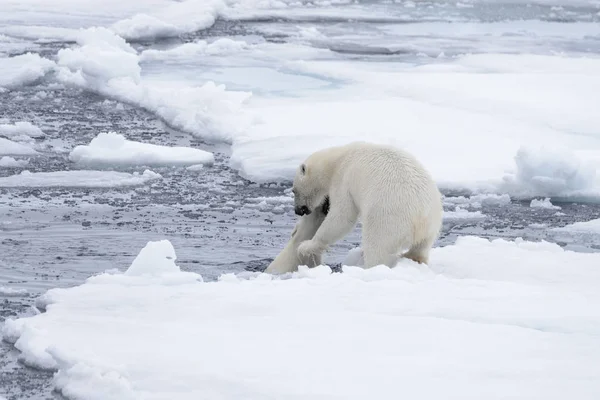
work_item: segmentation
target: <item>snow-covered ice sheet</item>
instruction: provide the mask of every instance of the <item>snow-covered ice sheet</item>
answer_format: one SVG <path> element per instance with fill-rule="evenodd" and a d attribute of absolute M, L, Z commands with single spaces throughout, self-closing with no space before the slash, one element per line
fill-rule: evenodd
<path fill-rule="evenodd" d="M 87 165 L 148 165 L 179 165 L 214 164 L 214 157 L 212 153 L 200 149 L 185 147 L 170 147 L 132 141 L 127 139 L 122 135 L 112 132 L 101 133 L 87 145 L 77 146 L 70 152 L 69 159 L 74 162 Z"/>
<path fill-rule="evenodd" d="M 37 151 L 33 149 L 31 145 L 23 143 L 19 143 L 2 137 L 0 137 L 0 156 L 7 155 L 33 155 L 37 154 Z"/>
<path fill-rule="evenodd" d="M 77 187 L 106 188 L 143 185 L 151 181 L 162 178 L 158 173 L 147 170 L 140 174 L 139 172 L 130 173 L 111 171 L 77 170 L 46 172 L 31 172 L 26 170 L 18 174 L 6 177 L 0 177 L 0 187 Z"/>
<path fill-rule="evenodd" d="M 600 166 L 599 114 L 592 109 L 598 102 L 600 87 L 600 60 L 554 56 L 510 55 L 474 55 L 460 57 L 432 65 L 414 66 L 345 64 L 341 62 L 309 62 L 295 63 L 304 71 L 349 82 L 340 89 L 310 93 L 304 97 L 251 100 L 251 106 L 261 120 L 233 143 L 232 163 L 248 178 L 259 181 L 290 179 L 301 160 L 317 148 L 358 140 L 366 140 L 397 145 L 414 153 L 428 168 L 442 187 L 509 193 L 516 196 L 549 195 L 600 194 L 597 172 Z M 554 149 L 545 149 L 545 143 L 552 143 Z M 275 153 L 264 150 L 277 147 Z M 572 135 L 574 129 L 582 134 Z"/>
<path fill-rule="evenodd" d="M 58 51 L 55 64 L 48 59 L 42 62 L 46 69 L 56 71 L 57 79 L 151 111 L 173 127 L 208 140 L 222 140 L 232 144 L 231 165 L 245 177 L 258 182 L 290 180 L 299 161 L 319 148 L 365 139 L 400 146 L 415 154 L 429 169 L 442 189 L 467 189 L 477 193 L 507 193 L 514 197 L 555 196 L 600 199 L 600 114 L 596 112 L 600 89 L 600 57 L 565 45 L 598 36 L 598 24 L 583 21 L 569 26 L 557 37 L 558 24 L 533 20 L 503 21 L 486 24 L 457 20 L 439 9 L 444 22 L 432 20 L 422 24 L 399 24 L 385 17 L 401 19 L 413 11 L 422 17 L 411 5 L 361 4 L 299 6 L 299 2 L 249 1 L 186 1 L 174 3 L 156 0 L 144 7 L 138 2 L 93 10 L 74 8 L 91 17 L 94 26 L 75 32 L 76 44 Z M 138 52 L 127 40 L 176 35 L 210 26 L 218 16 L 246 20 L 278 14 L 307 21 L 309 26 L 289 28 L 296 30 L 285 43 L 271 43 L 249 36 L 196 40 L 190 43 L 161 46 Z M 333 47 L 328 38 L 337 44 L 380 47 L 395 52 L 389 44 L 409 42 L 415 57 L 395 60 L 349 60 L 342 49 Z M 343 21 L 350 15 L 377 22 L 375 29 L 361 24 L 352 35 L 348 29 L 315 24 L 321 18 Z M 503 42 L 487 48 L 488 36 L 498 40 L 517 38 L 522 42 Z M 257 24 L 257 29 L 280 29 L 280 25 Z M 438 55 L 430 44 L 444 47 Z M 542 50 L 537 50 L 541 42 L 552 42 Z M 443 41 L 450 35 L 454 44 Z"/>
<path fill-rule="evenodd" d="M 22 352 L 22 359 L 29 365 L 58 370 L 54 383 L 67 397 L 75 399 L 191 399 L 204 398 L 237 399 L 293 398 L 300 399 L 396 399 L 400 397 L 462 399 L 596 399 L 600 394 L 600 371 L 596 367 L 600 354 L 600 292 L 600 255 L 568 252 L 553 244 L 461 237 L 455 245 L 434 249 L 429 267 L 403 260 L 394 270 L 382 266 L 367 270 L 346 266 L 343 273 L 332 274 L 327 266 L 303 270 L 280 279 L 264 274 L 223 275 L 218 282 L 203 282 L 198 274 L 178 271 L 175 252 L 168 241 L 148 243 L 126 273 L 112 272 L 89 278 L 83 286 L 50 290 L 37 302 L 47 310 L 36 316 L 7 321 L 2 334 Z"/>

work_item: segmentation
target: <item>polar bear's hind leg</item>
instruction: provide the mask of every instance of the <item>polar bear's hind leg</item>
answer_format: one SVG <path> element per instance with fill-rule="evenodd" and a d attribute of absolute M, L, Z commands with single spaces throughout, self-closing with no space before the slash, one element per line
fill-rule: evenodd
<path fill-rule="evenodd" d="M 413 245 L 403 256 L 404 257 L 412 260 L 420 264 L 428 264 L 429 258 L 429 253 L 434 242 L 435 242 L 435 238 L 429 238 L 421 242 Z"/>

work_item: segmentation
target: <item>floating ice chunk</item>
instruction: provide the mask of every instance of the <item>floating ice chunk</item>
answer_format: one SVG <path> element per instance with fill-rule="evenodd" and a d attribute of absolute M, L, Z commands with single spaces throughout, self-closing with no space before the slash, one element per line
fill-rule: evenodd
<path fill-rule="evenodd" d="M 443 216 L 444 219 L 482 219 L 486 217 L 481 211 L 470 211 L 460 208 L 462 207 L 457 206 L 455 211 L 444 211 Z"/>
<path fill-rule="evenodd" d="M 3 286 L 0 286 L 0 296 L 8 296 L 6 297 L 15 296 L 21 296 L 26 294 L 29 292 L 25 289 L 20 289 Z"/>
<path fill-rule="evenodd" d="M 191 172 L 196 172 L 200 171 L 204 169 L 204 164 L 193 164 L 195 165 L 191 165 L 187 167 L 186 166 L 186 170 L 193 171 Z"/>
<path fill-rule="evenodd" d="M 175 3 L 161 9 L 153 11 L 152 15 L 144 14 L 137 14 L 132 17 L 117 22 L 112 25 L 111 29 L 120 36 L 128 40 L 148 40 L 160 38 L 177 36 L 184 33 L 198 31 L 209 27 L 214 24 L 218 12 L 226 4 L 221 0 L 188 0 Z"/>
<path fill-rule="evenodd" d="M 242 112 L 242 104 L 251 97 L 251 93 L 227 91 L 224 86 L 209 81 L 200 86 L 180 86 L 142 79 L 136 51 L 120 37 L 105 28 L 96 28 L 83 31 L 78 41 L 80 47 L 64 49 L 58 52 L 58 64 L 62 67 L 57 76 L 63 82 L 83 87 L 120 101 L 131 103 L 155 113 L 172 127 L 209 139 L 216 139 L 230 141 L 251 123 L 251 118 Z"/>
<path fill-rule="evenodd" d="M 70 160 L 77 163 L 87 165 L 178 165 L 201 164 L 214 164 L 214 157 L 212 153 L 200 149 L 185 147 L 170 147 L 132 141 L 127 139 L 122 135 L 113 132 L 101 133 L 87 145 L 76 146 L 69 155 Z"/>
<path fill-rule="evenodd" d="M 135 172 L 133 174 L 121 172 L 111 171 L 76 170 L 72 171 L 40 172 L 32 173 L 28 171 L 23 171 L 19 174 L 0 178 L 0 187 L 79 187 L 102 188 L 133 186 L 142 185 L 154 180 L 162 178 L 160 175 L 149 170 L 145 170 L 142 174 Z"/>
<path fill-rule="evenodd" d="M 5 157 L 0 158 L 0 167 L 7 168 L 16 168 L 23 167 L 27 165 L 29 161 L 27 160 L 17 160 L 12 157 L 7 156 L 3 156 Z"/>
<path fill-rule="evenodd" d="M 292 204 L 294 200 L 292 197 L 286 196 L 273 196 L 269 197 L 261 197 L 251 198 L 247 199 L 248 202 L 255 203 L 260 203 L 264 202 L 267 204 L 272 204 L 276 205 L 283 204 Z"/>
<path fill-rule="evenodd" d="M 112 79 L 126 79 L 135 84 L 139 83 L 141 70 L 138 64 L 138 57 L 134 49 L 122 38 L 115 35 L 104 27 L 84 29 L 78 38 L 78 42 L 81 46 L 77 48 L 69 48 L 61 49 L 57 54 L 59 66 L 67 67 L 76 74 L 69 76 L 64 70 L 60 71 L 58 76 L 66 82 L 88 84 L 92 90 L 103 90 Z"/>
<path fill-rule="evenodd" d="M 3 87 L 10 89 L 33 83 L 55 69 L 56 65 L 53 61 L 43 58 L 36 54 L 28 53 L 19 56 L 4 58 L 0 58 L 0 88 Z"/>
<path fill-rule="evenodd" d="M 511 203 L 511 197 L 507 194 L 479 194 L 475 195 L 471 195 L 470 197 L 459 196 L 453 197 L 444 197 L 443 201 L 445 205 L 460 205 L 465 207 L 476 208 L 481 208 L 483 204 L 483 206 L 503 206 Z"/>
<path fill-rule="evenodd" d="M 553 205 L 550 200 L 550 198 L 545 198 L 543 199 L 532 199 L 530 206 L 532 208 L 554 209 L 561 209 L 561 207 L 559 206 Z"/>
<path fill-rule="evenodd" d="M 165 22 L 155 17 L 145 14 L 138 14 L 130 18 L 119 21 L 112 25 L 111 29 L 120 36 L 126 39 L 131 40 L 152 39 L 156 38 L 176 36 L 182 32 L 179 28 L 171 24 Z"/>
<path fill-rule="evenodd" d="M 521 197 L 543 196 L 548 197 L 571 195 L 599 189 L 596 174 L 597 174 L 595 166 L 580 160 L 571 151 L 564 149 L 542 149 L 536 150 L 522 146 L 515 157 L 517 171 L 515 176 L 506 176 L 504 188 Z"/>
<path fill-rule="evenodd" d="M 180 272 L 179 267 L 175 264 L 176 256 L 175 251 L 171 243 L 167 240 L 148 242 L 144 248 L 139 253 L 125 273 L 125 275 L 131 276 L 148 275 L 159 275 L 167 273 L 173 273 Z"/>
<path fill-rule="evenodd" d="M 180 58 L 185 59 L 193 56 L 202 55 L 219 55 L 232 52 L 237 52 L 248 48 L 248 44 L 242 41 L 238 41 L 226 38 L 221 38 L 209 43 L 205 39 L 190 43 L 186 43 L 168 50 L 161 50 L 151 49 L 143 51 L 140 56 L 140 61 L 158 61 L 162 60 L 171 61 Z"/>
<path fill-rule="evenodd" d="M 30 145 L 22 143 L 18 143 L 11 140 L 0 137 L 0 155 L 34 155 L 38 153 Z"/>
<path fill-rule="evenodd" d="M 474 203 L 478 203 L 485 206 L 503 206 L 511 203 L 511 197 L 507 194 L 481 194 L 477 195 L 474 195 L 469 198 Z"/>
<path fill-rule="evenodd" d="M 26 138 L 44 138 L 45 136 L 44 132 L 38 127 L 29 122 L 25 121 L 19 121 L 12 124 L 0 124 L 0 135 L 10 138 L 17 138 L 21 137 Z"/>
<path fill-rule="evenodd" d="M 566 226 L 552 229 L 555 231 L 558 231 L 576 233 L 583 233 L 600 234 L 600 219 L 595 219 L 589 221 L 581 222 L 577 222 Z"/>

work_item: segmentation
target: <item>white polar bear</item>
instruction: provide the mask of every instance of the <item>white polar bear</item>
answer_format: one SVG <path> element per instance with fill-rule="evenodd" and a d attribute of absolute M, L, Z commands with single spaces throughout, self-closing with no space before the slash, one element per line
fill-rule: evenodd
<path fill-rule="evenodd" d="M 307 215 L 301 216 L 293 229 L 290 240 L 284 248 L 270 264 L 264 272 L 269 273 L 284 273 L 297 271 L 299 265 L 306 265 L 311 268 L 320 265 L 321 261 L 321 255 L 317 254 L 312 257 L 301 258 L 298 253 L 298 247 L 302 242 L 312 239 L 324 220 L 329 209 L 329 202 L 327 196 L 322 205 L 318 207 L 315 211 Z"/>
<path fill-rule="evenodd" d="M 298 246 L 298 253 L 301 258 L 319 257 L 327 247 L 346 236 L 353 228 L 359 218 L 362 223 L 362 249 L 365 268 L 382 264 L 393 267 L 402 251 L 408 250 L 403 256 L 420 263 L 428 263 L 429 252 L 441 229 L 443 212 L 441 194 L 432 178 L 416 158 L 406 152 L 392 147 L 361 142 L 355 142 L 342 146 L 329 148 L 312 153 L 298 169 L 293 184 L 296 215 L 310 214 L 328 195 L 330 203 L 329 212 L 312 239 L 305 241 Z"/>

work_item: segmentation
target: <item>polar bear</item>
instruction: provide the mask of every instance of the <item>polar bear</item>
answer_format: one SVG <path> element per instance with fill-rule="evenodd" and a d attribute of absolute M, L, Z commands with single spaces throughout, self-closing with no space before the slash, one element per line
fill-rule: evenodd
<path fill-rule="evenodd" d="M 302 216 L 311 213 L 328 195 L 330 203 L 329 212 L 312 239 L 306 240 L 298 246 L 298 256 L 303 259 L 320 256 L 327 247 L 346 236 L 353 228 L 359 218 L 362 223 L 362 249 L 365 269 L 382 264 L 393 267 L 402 251 L 408 250 L 403 256 L 420 263 L 428 263 L 429 252 L 441 229 L 443 211 L 441 194 L 431 176 L 414 156 L 404 151 L 393 147 L 362 142 L 354 142 L 343 146 L 327 148 L 313 153 L 298 167 L 293 184 L 293 189 L 296 214 Z"/>
<path fill-rule="evenodd" d="M 311 268 L 320 265 L 321 261 L 321 254 L 316 254 L 312 257 L 302 258 L 297 254 L 298 246 L 304 241 L 312 239 L 318 229 L 324 220 L 329 210 L 329 200 L 326 196 L 324 202 L 313 212 L 300 217 L 293 230 L 289 242 L 265 270 L 266 273 L 284 273 L 297 271 L 299 265 L 306 265 Z"/>

